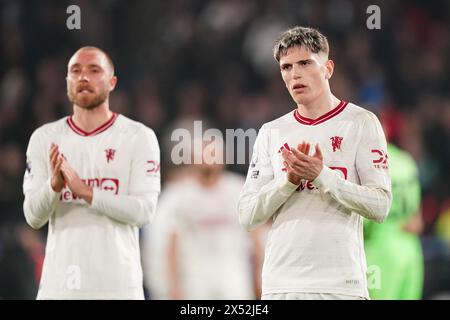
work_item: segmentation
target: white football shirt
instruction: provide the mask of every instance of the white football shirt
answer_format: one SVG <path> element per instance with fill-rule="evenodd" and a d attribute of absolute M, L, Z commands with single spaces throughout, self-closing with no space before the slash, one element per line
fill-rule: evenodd
<path fill-rule="evenodd" d="M 244 179 L 236 174 L 225 172 L 221 176 L 219 181 L 212 187 L 205 187 L 200 184 L 197 179 L 189 177 L 181 181 L 172 184 L 162 191 L 157 216 L 153 224 L 145 228 L 146 258 L 148 270 L 147 284 L 152 291 L 154 299 L 168 299 L 167 248 L 167 235 L 173 231 L 177 236 L 177 255 L 180 287 L 184 299 L 254 299 L 253 280 L 251 264 L 252 254 L 252 246 L 250 236 L 239 224 L 236 205 L 239 195 L 244 183 Z"/>
<path fill-rule="evenodd" d="M 38 128 L 31 136 L 27 151 L 27 168 L 24 178 L 24 211 L 27 222 L 34 228 L 40 228 L 48 222 L 48 233 L 44 263 L 38 295 L 37 299 L 143 299 L 143 285 L 139 243 L 139 227 L 150 222 L 154 214 L 158 195 L 160 191 L 160 154 L 157 139 L 153 131 L 142 124 L 131 120 L 121 115 L 113 114 L 110 120 L 96 130 L 88 133 L 77 127 L 70 116 Z M 52 142 L 58 145 L 60 151 L 85 183 L 93 187 L 93 199 L 91 205 L 73 195 L 67 186 L 59 193 L 54 192 L 50 184 L 51 171 L 49 157 L 49 151 Z"/>
<path fill-rule="evenodd" d="M 262 279 L 262 294 L 299 292 L 344 294 L 364 297 L 368 297 L 365 274 L 366 268 L 363 240 L 362 216 L 380 222 L 387 216 L 391 200 L 390 179 L 387 166 L 386 141 L 381 125 L 374 114 L 353 104 L 341 101 L 333 110 L 314 120 L 303 117 L 296 110 L 262 126 L 255 143 L 253 155 L 246 181 L 239 202 L 240 221 L 249 231 L 271 218 L 273 223 L 267 239 Z M 302 181 L 299 187 L 287 181 L 281 153 L 282 148 L 295 148 L 303 141 L 311 143 L 312 155 L 316 142 L 320 146 L 324 160 L 324 168 L 314 181 Z"/>

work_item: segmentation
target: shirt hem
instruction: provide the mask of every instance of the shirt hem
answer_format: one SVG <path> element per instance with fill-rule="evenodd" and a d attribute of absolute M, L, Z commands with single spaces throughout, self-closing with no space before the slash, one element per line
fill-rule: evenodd
<path fill-rule="evenodd" d="M 36 300 L 144 300 L 144 296 L 143 291 L 135 294 L 128 294 L 106 293 L 97 293 L 75 294 L 53 293 L 48 293 L 44 294 L 38 293 Z"/>
<path fill-rule="evenodd" d="M 363 297 L 369 299 L 369 295 L 360 291 L 329 288 L 290 288 L 284 287 L 286 288 L 274 288 L 262 291 L 262 295 L 267 294 L 290 293 L 316 293 L 335 294 L 339 294 L 352 296 Z"/>

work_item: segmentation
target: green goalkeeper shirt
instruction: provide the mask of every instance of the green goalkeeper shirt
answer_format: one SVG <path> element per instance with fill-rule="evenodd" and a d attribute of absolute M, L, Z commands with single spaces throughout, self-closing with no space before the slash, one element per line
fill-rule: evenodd
<path fill-rule="evenodd" d="M 365 219 L 364 226 L 365 240 L 370 241 L 374 238 L 384 238 L 388 232 L 392 237 L 392 233 L 403 233 L 402 228 L 409 218 L 418 212 L 421 200 L 421 193 L 417 165 L 411 156 L 406 152 L 389 143 L 388 145 L 388 160 L 392 186 L 392 205 L 387 218 L 381 225 L 377 224 Z"/>
<path fill-rule="evenodd" d="M 422 296 L 423 278 L 423 259 L 420 240 L 416 234 L 408 233 L 402 229 L 410 218 L 418 212 L 421 199 L 420 187 L 417 166 L 409 154 L 392 145 L 388 145 L 388 159 L 392 185 L 392 204 L 389 214 L 384 223 L 380 224 L 365 220 L 364 225 L 365 248 L 368 268 L 368 289 L 372 299 L 418 299 Z"/>

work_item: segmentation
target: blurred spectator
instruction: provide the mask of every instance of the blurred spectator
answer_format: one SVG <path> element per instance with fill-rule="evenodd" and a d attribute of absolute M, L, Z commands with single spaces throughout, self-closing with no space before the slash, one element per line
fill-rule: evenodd
<path fill-rule="evenodd" d="M 190 173 L 182 176 L 168 184 L 162 193 L 155 221 L 145 229 L 145 240 L 143 245 L 144 267 L 144 275 L 152 299 L 217 299 L 254 299 L 260 296 L 260 268 L 262 264 L 260 235 L 257 231 L 249 234 L 239 225 L 236 204 L 244 179 L 238 175 L 224 171 L 222 145 L 222 140 L 218 143 L 205 143 L 197 155 L 203 160 L 202 164 L 190 165 Z"/>

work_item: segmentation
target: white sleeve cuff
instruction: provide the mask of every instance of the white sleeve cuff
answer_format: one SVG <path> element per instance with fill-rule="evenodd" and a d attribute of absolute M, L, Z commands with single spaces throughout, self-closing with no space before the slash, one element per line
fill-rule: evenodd
<path fill-rule="evenodd" d="M 99 208 L 99 202 L 101 202 L 101 198 L 102 194 L 99 189 L 95 188 L 93 188 L 92 199 L 91 205 L 88 204 L 88 206 L 92 209 L 98 210 Z"/>
<path fill-rule="evenodd" d="M 279 178 L 278 189 L 279 191 L 282 195 L 289 196 L 293 193 L 294 193 L 298 187 L 299 186 L 292 183 L 287 179 L 287 175 L 284 175 L 280 180 Z"/>
<path fill-rule="evenodd" d="M 48 199 L 50 199 L 52 203 L 60 198 L 61 192 L 62 191 L 58 192 L 54 191 L 51 185 L 51 178 L 49 178 L 46 183 L 47 187 L 46 194 L 47 192 Z"/>
<path fill-rule="evenodd" d="M 328 167 L 324 165 L 323 168 L 320 173 L 312 183 L 312 184 L 320 190 L 324 192 L 328 192 L 331 188 L 332 189 L 336 181 L 336 174 L 333 170 Z"/>

